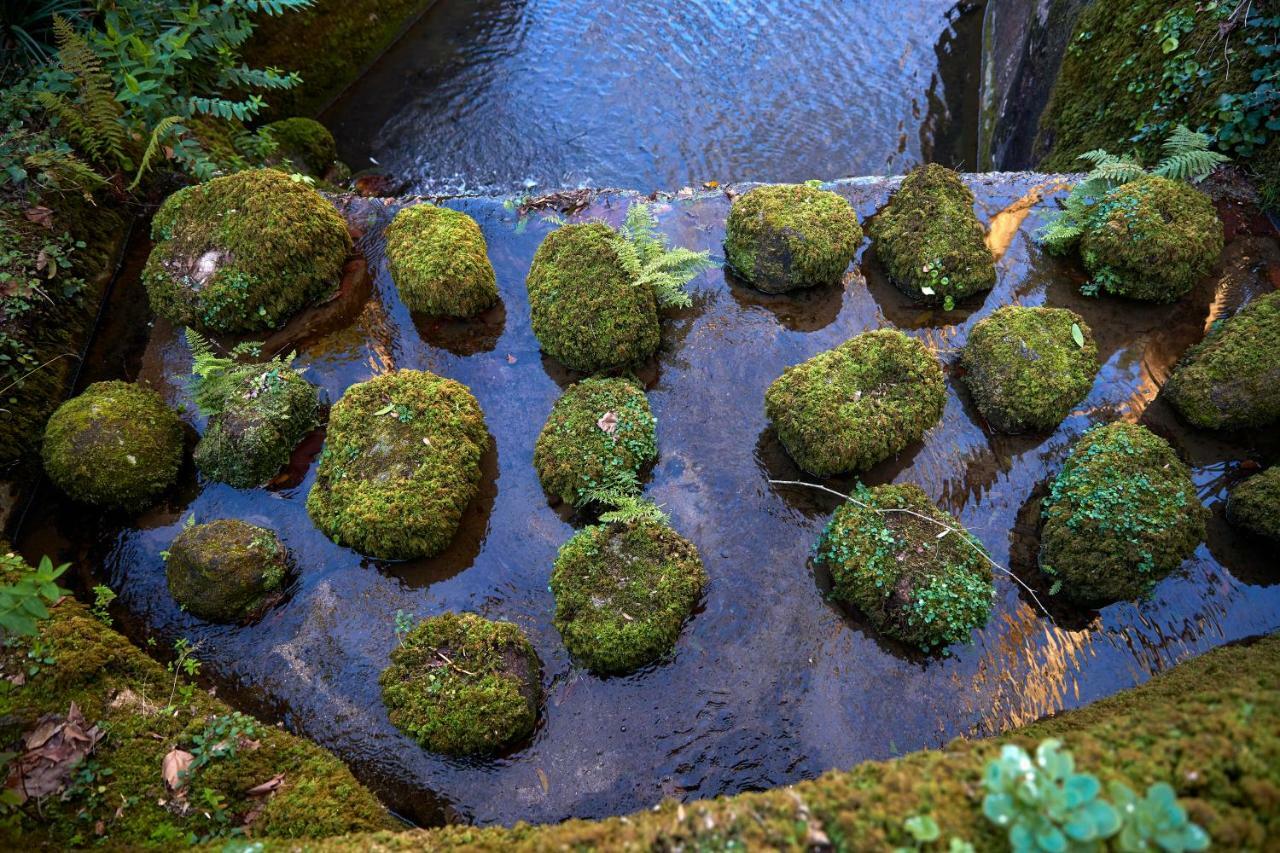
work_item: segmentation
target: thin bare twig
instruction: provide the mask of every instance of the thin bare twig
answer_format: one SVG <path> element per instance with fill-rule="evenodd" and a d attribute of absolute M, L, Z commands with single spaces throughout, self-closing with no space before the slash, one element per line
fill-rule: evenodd
<path fill-rule="evenodd" d="M 441 651 L 435 649 L 435 652 L 447 665 L 460 672 L 469 676 L 476 677 L 477 673 L 468 671 L 459 666 Z"/>

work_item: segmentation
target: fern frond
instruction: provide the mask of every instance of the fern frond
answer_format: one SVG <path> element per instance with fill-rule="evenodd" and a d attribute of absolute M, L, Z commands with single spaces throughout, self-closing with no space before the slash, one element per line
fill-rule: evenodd
<path fill-rule="evenodd" d="M 1088 176 L 1088 180 L 1101 180 L 1113 185 L 1118 185 L 1132 181 L 1145 175 L 1145 171 L 1141 165 L 1131 161 L 1121 160 L 1115 160 L 1110 162 L 1100 163 Z"/>
<path fill-rule="evenodd" d="M 1188 151 L 1207 150 L 1212 141 L 1212 137 L 1202 133 L 1192 131 L 1184 125 L 1178 124 L 1170 133 L 1169 137 L 1161 144 L 1167 155 L 1177 155 Z"/>
<path fill-rule="evenodd" d="M 54 17 L 54 32 L 58 47 L 59 64 L 62 70 L 71 77 L 78 92 L 78 99 L 74 104 L 61 98 L 56 113 L 65 118 L 72 111 L 77 114 L 77 120 L 69 122 L 76 136 L 75 142 L 90 160 L 105 161 L 110 154 L 114 165 L 126 160 L 127 137 L 125 127 L 120 121 L 124 109 L 116 99 L 113 82 L 87 40 L 61 15 Z M 40 101 L 49 108 L 45 98 Z"/>
<path fill-rule="evenodd" d="M 130 192 L 136 188 L 147 171 L 154 156 L 166 136 L 176 128 L 181 130 L 181 118 L 177 116 L 170 116 L 161 120 L 152 131 L 134 179 L 127 188 Z"/>
<path fill-rule="evenodd" d="M 1153 170 L 1152 174 L 1171 179 L 1192 182 L 1197 182 L 1209 174 L 1219 165 L 1229 161 L 1228 157 L 1218 152 L 1206 150 L 1184 150 L 1165 157 Z"/>
<path fill-rule="evenodd" d="M 647 204 L 639 201 L 630 207 L 623 225 L 619 228 L 615 248 L 619 261 L 635 285 L 652 289 L 661 308 L 684 308 L 692 305 L 692 300 L 684 287 L 703 270 L 716 266 L 707 252 L 696 252 L 683 247 L 669 248 L 665 236 L 658 231 L 656 218 Z"/>

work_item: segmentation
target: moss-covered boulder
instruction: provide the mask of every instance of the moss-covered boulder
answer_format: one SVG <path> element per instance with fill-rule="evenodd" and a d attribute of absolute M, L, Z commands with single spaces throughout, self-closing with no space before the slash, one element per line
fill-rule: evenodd
<path fill-rule="evenodd" d="M 1223 227 L 1209 198 L 1185 182 L 1152 176 L 1141 178 L 1111 190 L 1090 211 L 1080 243 L 1081 258 L 1091 278 L 1085 292 L 1109 294 L 1152 302 L 1172 302 L 1186 295 L 1198 281 L 1211 271 L 1223 248 Z"/>
<path fill-rule="evenodd" d="M 1249 478 L 1231 489 L 1226 508 L 1226 518 L 1235 526 L 1260 536 L 1280 541 L 1280 465 Z"/>
<path fill-rule="evenodd" d="M 296 170 L 318 177 L 323 177 L 337 159 L 337 146 L 331 132 L 321 123 L 311 118 L 296 116 L 271 122 L 266 126 L 277 146 L 276 157 L 288 161 Z"/>
<path fill-rule="evenodd" d="M 548 235 L 537 250 L 526 282 L 530 303 L 532 328 L 543 350 L 569 368 L 589 373 L 613 370 L 645 360 L 657 350 L 661 339 L 656 297 L 652 288 L 637 286 L 619 259 L 616 247 L 617 233 L 603 223 L 567 224 Z"/>
<path fill-rule="evenodd" d="M 980 412 L 994 429 L 1004 432 L 1042 431 L 1054 429 L 1088 393 L 1099 367 L 1096 342 L 1082 317 L 1064 308 L 1002 307 L 975 325 L 961 354 L 966 383 Z"/>
<path fill-rule="evenodd" d="M 628 672 L 668 654 L 674 646 L 683 623 L 692 612 L 708 580 L 696 547 L 658 519 L 643 518 L 587 527 L 571 538 L 561 549 L 553 566 L 550 585 L 556 600 L 555 624 L 568 650 L 594 672 L 605 674 Z"/>
<path fill-rule="evenodd" d="M 404 637 L 379 680 L 391 722 L 431 751 L 457 756 L 495 753 L 526 739 L 534 729 L 542 696 L 540 659 L 522 631 L 515 624 L 487 620 L 473 614 L 446 613 L 424 620 Z"/>
<path fill-rule="evenodd" d="M 296 371 L 278 362 L 234 367 L 225 378 L 226 396 L 220 400 L 194 453 L 194 462 L 206 477 L 240 488 L 252 488 L 267 483 L 289 460 L 292 452 L 305 435 L 318 424 L 320 392 Z"/>
<path fill-rule="evenodd" d="M 336 290 L 352 244 L 342 218 L 328 201 L 307 185 L 271 168 L 236 173 L 182 189 L 168 198 L 152 220 L 152 237 L 157 241 L 142 275 L 153 311 L 172 322 L 213 333 L 238 333 L 277 328 L 296 312 Z"/>
<path fill-rule="evenodd" d="M 587 494 L 590 490 L 622 481 L 638 480 L 644 468 L 657 458 L 656 424 L 643 389 L 633 381 L 625 378 L 589 378 L 569 387 L 555 404 L 535 444 L 534 463 L 544 490 L 568 504 L 581 505 L 589 501 Z"/>
<path fill-rule="evenodd" d="M 835 193 L 804 185 L 767 185 L 753 188 L 733 201 L 727 222 L 724 248 L 727 263 L 744 279 L 761 291 L 773 293 L 838 282 L 855 255 L 863 235 L 857 217 L 847 200 Z"/>
<path fill-rule="evenodd" d="M 469 318 L 493 306 L 498 298 L 495 274 L 488 257 L 486 241 L 477 223 L 467 214 L 452 209 L 425 204 L 402 208 L 385 231 L 387 259 L 391 275 L 402 300 L 410 310 L 434 316 Z"/>
<path fill-rule="evenodd" d="M 80 395 L 62 404 L 51 416 L 45 428 L 43 448 L 44 469 L 54 484 L 74 499 L 98 506 L 134 511 L 147 507 L 176 481 L 184 453 L 184 429 L 176 413 L 151 389 L 118 380 L 92 384 Z"/>
<path fill-rule="evenodd" d="M 914 169 L 891 196 L 887 205 L 870 220 L 868 228 L 878 258 L 895 284 L 913 298 L 935 304 L 952 305 L 973 294 L 991 289 L 996 281 L 994 259 L 985 241 L 985 230 L 973 211 L 974 196 L 956 172 L 934 163 Z"/>
<path fill-rule="evenodd" d="M 1191 555 L 1204 537 L 1207 512 L 1200 503 L 1189 470 L 1166 441 L 1139 425 L 1120 422 L 1093 427 L 1075 443 L 1042 504 L 1042 526 L 1039 565 L 1065 596 L 1084 605 L 1141 597 Z"/>
<path fill-rule="evenodd" d="M 1263 426 L 1280 420 L 1280 291 L 1256 299 L 1230 318 L 1213 324 L 1205 338 L 1186 353 L 1164 386 L 1163 393 L 1189 423 L 1202 428 L 1227 430 Z"/>
<path fill-rule="evenodd" d="M 260 615 L 283 597 L 290 566 L 288 551 L 274 531 L 232 519 L 221 519 L 207 523 L 190 525 L 181 531 L 168 548 L 166 560 L 166 575 L 171 595 L 182 608 L 205 621 L 228 623 L 250 620 Z"/>
<path fill-rule="evenodd" d="M 991 565 L 983 547 L 958 520 L 932 503 L 917 485 L 905 484 L 858 488 L 850 500 L 840 506 L 818 540 L 815 561 L 831 570 L 832 598 L 863 613 L 880 632 L 927 651 L 968 640 L 973 629 L 986 626 L 994 598 Z"/>
<path fill-rule="evenodd" d="M 774 423 L 781 443 L 800 467 L 813 475 L 824 476 L 865 469 L 895 454 L 917 440 L 941 417 L 947 395 L 940 363 L 922 343 L 894 329 L 866 332 L 783 372 L 767 389 L 765 397 L 766 416 Z"/>
<path fill-rule="evenodd" d="M 313 522 L 336 542 L 367 555 L 388 560 L 435 556 L 451 542 L 465 509 L 479 490 L 481 457 L 491 442 L 480 406 L 465 385 L 425 371 L 398 370 L 349 387 L 332 409 L 315 481 L 306 504 Z"/>

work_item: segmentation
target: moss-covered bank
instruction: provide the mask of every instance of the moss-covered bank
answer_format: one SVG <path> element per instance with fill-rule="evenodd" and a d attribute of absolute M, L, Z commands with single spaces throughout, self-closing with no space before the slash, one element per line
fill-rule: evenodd
<path fill-rule="evenodd" d="M 1253 534 L 1280 541 L 1280 467 L 1272 467 L 1266 471 L 1251 477 L 1231 489 L 1225 515 L 1231 523 Z"/>
<path fill-rule="evenodd" d="M 178 604 L 202 620 L 226 623 L 254 619 L 283 596 L 290 565 L 288 552 L 275 532 L 234 519 L 220 519 L 211 522 L 189 526 L 182 530 L 167 549 L 166 572 L 170 592 Z"/>
<path fill-rule="evenodd" d="M 856 214 L 846 200 L 835 193 L 804 185 L 769 185 L 754 188 L 734 200 L 726 224 L 725 253 L 727 263 L 756 288 L 771 293 L 838 282 L 855 255 L 863 235 Z"/>
<path fill-rule="evenodd" d="M 495 274 L 487 253 L 487 244 L 478 224 L 467 213 L 423 203 L 400 209 L 385 232 L 387 261 L 394 282 L 402 300 L 410 310 L 434 316 L 468 318 L 493 306 L 498 300 Z"/>

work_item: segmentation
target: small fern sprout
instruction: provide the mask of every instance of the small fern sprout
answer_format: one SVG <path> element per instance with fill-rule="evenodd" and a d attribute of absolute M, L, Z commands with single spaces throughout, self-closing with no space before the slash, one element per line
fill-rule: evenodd
<path fill-rule="evenodd" d="M 211 416 L 223 410 L 232 396 L 238 392 L 243 375 L 233 370 L 241 364 L 239 359 L 243 357 L 258 358 L 261 354 L 261 345 L 255 342 L 245 342 L 237 345 L 225 356 L 217 353 L 212 342 L 198 331 L 189 327 L 185 329 L 186 340 L 193 357 L 191 386 L 194 402 L 201 413 Z M 276 355 L 269 363 L 283 367 L 290 366 L 296 355 L 292 353 L 285 357 Z"/>
<path fill-rule="evenodd" d="M 609 508 L 599 516 L 601 523 L 628 523 L 644 520 L 667 524 L 670 520 L 657 504 L 640 497 L 640 483 L 635 472 L 628 469 L 612 470 L 601 484 L 584 492 L 585 503 L 594 504 Z"/>
<path fill-rule="evenodd" d="M 625 220 L 618 232 L 615 248 L 620 261 L 637 286 L 652 288 L 662 308 L 688 308 L 693 302 L 684 287 L 698 274 L 715 266 L 707 252 L 696 252 L 683 247 L 669 248 L 665 236 L 658 231 L 656 218 L 648 204 L 637 202 L 630 207 Z"/>

